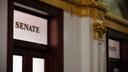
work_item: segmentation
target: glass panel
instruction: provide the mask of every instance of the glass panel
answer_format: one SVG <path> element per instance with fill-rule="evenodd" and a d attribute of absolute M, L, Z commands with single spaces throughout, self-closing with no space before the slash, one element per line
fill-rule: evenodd
<path fill-rule="evenodd" d="M 22 56 L 14 55 L 13 56 L 13 72 L 22 72 Z"/>
<path fill-rule="evenodd" d="M 33 72 L 44 72 L 44 59 L 38 58 L 33 58 Z"/>
<path fill-rule="evenodd" d="M 33 15 L 23 12 L 15 10 L 14 11 L 14 16 L 13 27 L 14 31 L 13 29 L 14 33 L 14 37 L 12 38 L 17 39 L 27 41 L 36 43 L 43 44 L 47 45 L 47 19 L 46 19 Z"/>
<path fill-rule="evenodd" d="M 120 57 L 120 42 L 115 40 L 109 39 L 109 56 L 110 58 L 114 58 L 119 59 Z"/>

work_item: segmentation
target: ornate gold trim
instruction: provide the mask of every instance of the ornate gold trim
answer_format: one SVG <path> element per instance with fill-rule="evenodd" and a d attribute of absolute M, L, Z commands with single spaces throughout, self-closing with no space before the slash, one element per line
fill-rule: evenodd
<path fill-rule="evenodd" d="M 62 9 L 74 15 L 76 15 L 81 17 L 85 16 L 83 17 L 88 16 L 94 16 L 99 15 L 99 17 L 103 15 L 105 11 L 106 13 L 107 9 L 105 5 L 103 3 L 97 2 L 93 0 L 39 0 L 39 1 L 47 3 L 54 6 Z"/>
<path fill-rule="evenodd" d="M 93 39 L 100 40 L 104 39 L 103 38 L 104 33 L 105 35 L 105 27 L 104 23 L 101 23 L 101 21 L 103 22 L 105 14 L 107 11 L 107 10 L 106 6 L 102 3 L 98 2 L 94 0 L 39 0 L 41 1 L 57 7 L 62 9 L 70 13 L 72 14 L 70 15 L 76 15 L 82 17 L 88 16 L 92 18 L 93 18 L 94 22 L 93 25 Z"/>
<path fill-rule="evenodd" d="M 98 40 L 102 40 L 103 38 L 103 36 L 106 32 L 106 27 L 103 21 L 98 19 L 96 19 L 93 25 L 93 39 Z"/>
<path fill-rule="evenodd" d="M 105 22 L 105 26 L 106 26 L 113 29 L 126 33 L 128 33 L 128 27 L 124 25 L 128 25 L 128 21 L 125 20 L 121 18 L 115 16 L 109 13 L 107 13 L 107 8 L 103 3 L 93 0 L 38 0 L 40 1 L 51 5 L 62 9 L 67 12 L 71 13 L 71 15 L 74 15 L 82 17 L 88 16 L 92 17 L 94 21 L 94 25 L 97 24 L 98 24 L 97 21 L 94 20 L 98 19 L 104 22 L 103 25 Z M 94 39 L 98 39 L 96 38 L 94 37 Z M 104 30 L 103 31 L 104 33 Z"/>
<path fill-rule="evenodd" d="M 124 25 L 128 25 L 128 21 L 124 19 L 112 14 L 113 13 L 108 12 L 106 15 L 107 20 L 108 19 L 112 19 L 111 20 L 121 24 Z"/>
<path fill-rule="evenodd" d="M 104 21 L 105 25 L 109 28 L 119 31 L 124 33 L 128 33 L 128 21 L 125 20 L 110 13 L 107 13 L 106 15 L 106 19 Z"/>

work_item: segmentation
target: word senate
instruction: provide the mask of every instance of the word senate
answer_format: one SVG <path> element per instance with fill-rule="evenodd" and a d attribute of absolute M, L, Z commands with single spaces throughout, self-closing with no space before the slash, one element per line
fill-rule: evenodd
<path fill-rule="evenodd" d="M 39 27 L 31 25 L 24 23 L 16 21 L 15 23 L 15 27 L 20 29 L 33 32 L 38 33 L 40 33 L 39 29 L 41 29 Z"/>
<path fill-rule="evenodd" d="M 109 45 L 109 49 L 112 51 L 115 51 L 116 53 L 116 47 L 110 46 Z"/>

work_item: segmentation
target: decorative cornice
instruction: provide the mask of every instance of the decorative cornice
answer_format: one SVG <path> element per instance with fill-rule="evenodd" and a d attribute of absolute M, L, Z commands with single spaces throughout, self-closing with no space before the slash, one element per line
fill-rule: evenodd
<path fill-rule="evenodd" d="M 74 5 L 78 5 L 82 7 L 88 7 L 97 8 L 105 12 L 107 11 L 105 4 L 103 4 L 103 3 L 92 0 L 63 0 L 66 1 L 76 4 Z"/>
<path fill-rule="evenodd" d="M 72 13 L 70 14 L 76 15 L 81 17 L 85 16 L 83 17 L 87 16 L 91 16 L 95 17 L 93 16 L 100 17 L 103 15 L 104 15 L 104 14 L 107 10 L 105 5 L 102 3 L 92 0 L 39 0 L 41 1 L 49 4 L 62 9 L 66 11 L 67 12 Z"/>
<path fill-rule="evenodd" d="M 122 18 L 112 14 L 113 13 L 108 12 L 106 15 L 106 19 L 110 19 L 111 20 L 124 26 L 127 26 L 128 28 L 128 21 Z"/>
<path fill-rule="evenodd" d="M 108 13 L 107 12 L 106 17 L 104 21 L 105 25 L 109 28 L 116 30 L 117 30 L 124 33 L 128 33 L 128 21 L 124 19 L 114 15 L 112 13 Z"/>
<path fill-rule="evenodd" d="M 87 3 L 88 2 L 93 1 L 95 0 L 65 0 L 63 1 L 68 1 L 79 5 L 83 5 Z"/>
<path fill-rule="evenodd" d="M 115 16 L 109 13 L 107 13 L 107 9 L 106 5 L 100 2 L 93 0 L 38 0 L 40 1 L 48 4 L 62 9 L 67 12 L 68 12 L 72 15 L 74 15 L 82 17 L 88 16 L 93 18 L 94 20 L 94 24 L 99 24 L 97 21 L 96 20 L 98 19 L 104 22 L 103 23 L 99 23 L 102 25 L 105 24 L 105 26 L 106 26 L 113 29 L 126 33 L 128 33 L 128 29 L 127 24 L 128 26 L 128 21 L 125 20 L 121 18 Z M 95 30 L 95 25 L 94 28 Z M 102 31 L 104 31 L 103 29 Z"/>
<path fill-rule="evenodd" d="M 82 17 L 88 16 L 92 18 L 93 18 L 94 21 L 93 26 L 93 38 L 96 40 L 102 40 L 103 38 L 104 33 L 105 35 L 105 26 L 103 22 L 105 15 L 105 14 L 107 11 L 107 9 L 105 5 L 104 4 L 94 0 L 39 0 L 41 1 L 57 7 L 62 9 L 67 12 L 71 13 L 71 15 L 76 15 Z"/>

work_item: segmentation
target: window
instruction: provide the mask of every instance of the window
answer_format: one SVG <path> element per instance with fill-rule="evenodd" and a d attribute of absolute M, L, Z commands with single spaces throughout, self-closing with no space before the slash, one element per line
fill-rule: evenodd
<path fill-rule="evenodd" d="M 22 64 L 23 62 L 22 61 L 23 57 L 22 56 L 14 55 L 13 56 L 13 72 L 22 72 Z"/>
<path fill-rule="evenodd" d="M 31 72 L 44 72 L 44 59 L 38 58 L 33 58 L 33 69 L 32 67 L 33 71 Z"/>

